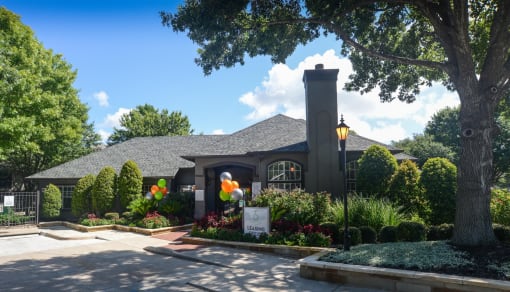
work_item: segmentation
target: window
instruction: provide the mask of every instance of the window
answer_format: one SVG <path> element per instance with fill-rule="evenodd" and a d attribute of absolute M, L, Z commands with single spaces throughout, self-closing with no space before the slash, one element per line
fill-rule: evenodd
<path fill-rule="evenodd" d="M 346 178 L 347 190 L 348 193 L 352 193 L 356 192 L 356 178 L 357 170 L 358 166 L 357 161 L 350 161 L 346 163 L 346 168 L 347 168 L 346 172 L 347 176 Z"/>
<path fill-rule="evenodd" d="M 71 208 L 72 193 L 73 193 L 75 186 L 73 185 L 57 185 L 61 193 L 62 197 L 62 209 L 65 210 L 70 210 Z"/>
<path fill-rule="evenodd" d="M 267 172 L 267 182 L 268 188 L 272 188 L 290 191 L 294 189 L 300 189 L 302 186 L 302 169 L 301 165 L 292 161 L 277 161 L 268 165 Z"/>

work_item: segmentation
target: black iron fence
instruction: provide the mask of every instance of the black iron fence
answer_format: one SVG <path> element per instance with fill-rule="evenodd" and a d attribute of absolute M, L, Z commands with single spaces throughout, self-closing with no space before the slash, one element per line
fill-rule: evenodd
<path fill-rule="evenodd" d="M 0 227 L 23 225 L 37 225 L 39 222 L 39 192 L 0 192 Z"/>

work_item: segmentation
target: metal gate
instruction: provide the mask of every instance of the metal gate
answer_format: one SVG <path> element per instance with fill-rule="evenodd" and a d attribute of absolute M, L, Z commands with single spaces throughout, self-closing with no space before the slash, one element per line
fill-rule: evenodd
<path fill-rule="evenodd" d="M 39 192 L 0 192 L 0 227 L 23 225 L 37 225 L 39 222 Z"/>

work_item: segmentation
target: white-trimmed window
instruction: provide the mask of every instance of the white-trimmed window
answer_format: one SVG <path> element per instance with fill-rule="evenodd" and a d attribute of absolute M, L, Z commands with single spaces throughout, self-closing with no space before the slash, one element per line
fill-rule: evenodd
<path fill-rule="evenodd" d="M 301 165 L 292 161 L 282 160 L 280 161 L 276 161 L 268 165 L 267 170 L 267 184 L 268 188 L 271 188 L 289 191 L 295 189 L 302 189 L 302 169 Z"/>
<path fill-rule="evenodd" d="M 346 163 L 346 167 L 347 171 L 346 172 L 347 176 L 346 179 L 347 188 L 347 192 L 350 193 L 356 192 L 356 176 L 358 168 L 358 162 L 354 160 L 355 161 L 350 161 Z"/>
<path fill-rule="evenodd" d="M 72 195 L 75 187 L 74 185 L 57 185 L 61 193 L 62 199 L 62 209 L 65 210 L 70 210 L 71 208 Z"/>

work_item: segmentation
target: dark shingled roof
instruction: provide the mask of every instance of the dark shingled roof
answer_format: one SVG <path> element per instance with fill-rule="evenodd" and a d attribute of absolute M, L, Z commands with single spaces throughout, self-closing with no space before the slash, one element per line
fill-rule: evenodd
<path fill-rule="evenodd" d="M 141 170 L 144 177 L 174 177 L 180 168 L 191 168 L 195 166 L 192 161 L 194 157 L 215 156 L 240 156 L 258 152 L 307 152 L 306 133 L 306 120 L 291 118 L 280 114 L 229 135 L 201 135 L 179 136 L 143 137 L 131 139 L 125 142 L 114 145 L 30 176 L 26 179 L 65 178 L 80 178 L 90 173 L 96 174 L 105 166 L 109 165 L 113 167 L 119 172 L 123 164 L 128 160 L 132 160 L 136 162 Z M 347 141 L 347 151 L 364 151 L 372 144 L 380 144 L 391 150 L 398 150 L 390 146 L 352 134 Z"/>

